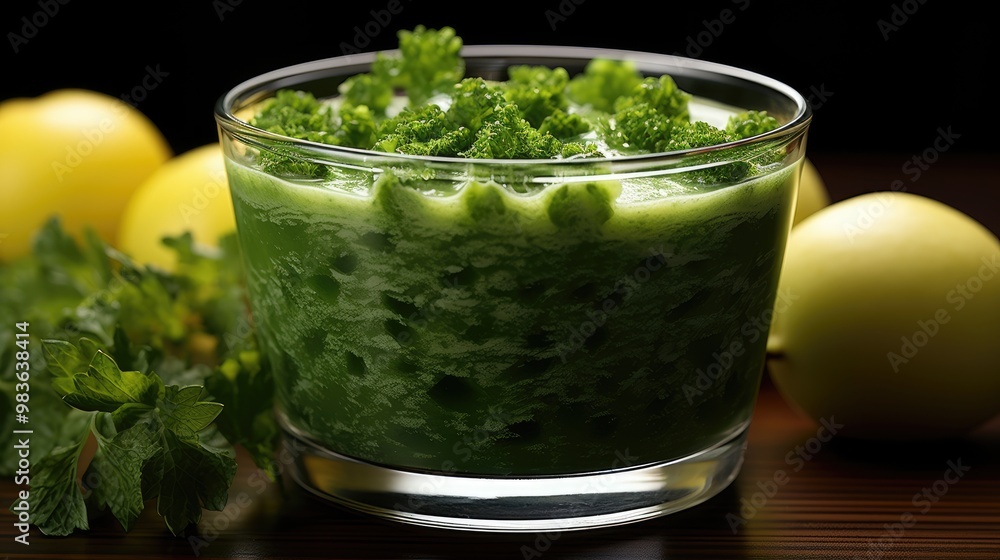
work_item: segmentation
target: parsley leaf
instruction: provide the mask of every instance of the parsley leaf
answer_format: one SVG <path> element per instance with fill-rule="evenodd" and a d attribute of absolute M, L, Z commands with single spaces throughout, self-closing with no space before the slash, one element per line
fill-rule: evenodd
<path fill-rule="evenodd" d="M 225 506 L 228 496 L 228 490 L 236 471 L 236 462 L 230 452 L 207 445 L 194 436 L 181 434 L 170 430 L 162 430 L 160 434 L 165 450 L 148 463 L 142 475 L 155 481 L 155 492 L 158 496 L 157 511 L 164 519 L 168 527 L 175 535 L 180 534 L 189 524 L 196 523 L 201 517 L 202 507 L 220 512 Z"/>
<path fill-rule="evenodd" d="M 66 415 L 66 421 L 57 438 L 59 444 L 32 466 L 30 496 L 33 509 L 32 522 L 38 526 L 41 532 L 47 535 L 63 536 L 71 534 L 75 529 L 88 529 L 89 525 L 83 494 L 77 484 L 77 466 L 81 452 L 87 439 L 87 429 L 90 415 L 77 412 Z"/>
<path fill-rule="evenodd" d="M 84 479 L 88 481 L 95 481 L 93 498 L 100 507 L 108 506 L 126 531 L 130 531 L 144 507 L 141 478 L 143 465 L 163 449 L 152 440 L 142 424 L 108 436 L 104 430 L 114 429 L 108 425 L 111 416 L 98 413 L 94 431 L 98 442 L 98 449 Z M 103 430 L 96 426 L 101 423 L 106 424 Z"/>
<path fill-rule="evenodd" d="M 110 356 L 99 351 L 91 363 L 86 374 L 76 374 L 73 379 L 74 391 L 64 396 L 64 401 L 79 410 L 113 412 L 126 403 L 155 404 L 162 383 L 159 378 L 134 371 L 121 372 Z"/>
<path fill-rule="evenodd" d="M 167 239 L 164 244 L 178 253 L 178 270 L 170 273 L 138 266 L 91 234 L 81 244 L 65 233 L 55 217 L 40 231 L 33 255 L 0 265 L 0 315 L 31 323 L 31 450 L 33 459 L 29 483 L 34 523 L 47 535 L 65 535 L 88 527 L 88 517 L 106 509 L 129 531 L 147 502 L 153 499 L 168 528 L 177 535 L 201 518 L 203 509 L 223 509 L 236 469 L 234 445 L 245 446 L 256 464 L 275 478 L 273 455 L 279 431 L 271 411 L 274 391 L 269 363 L 261 359 L 249 310 L 236 235 L 221 239 L 219 250 L 210 255 L 195 247 L 190 234 Z M 9 323 L 0 325 L 0 433 L 0 445 L 9 448 L 17 443 L 12 431 L 16 371 L 13 353 L 15 334 Z M 0 456 L 0 476 L 12 476 L 17 469 L 16 453 Z M 92 434 L 98 446 L 89 464 L 81 449 Z M 85 466 L 84 489 L 76 473 Z"/>
<path fill-rule="evenodd" d="M 75 391 L 63 397 L 66 402 L 82 410 L 112 413 L 101 417 L 102 426 L 95 430 L 99 447 L 95 470 L 111 489 L 99 492 L 97 499 L 100 506 L 108 506 L 126 529 L 130 528 L 141 510 L 142 497 L 158 497 L 157 510 L 173 534 L 181 534 L 186 527 L 200 519 L 203 508 L 221 510 L 226 504 L 229 486 L 236 471 L 235 457 L 230 451 L 209 446 L 203 442 L 199 433 L 207 429 L 222 410 L 221 404 L 201 400 L 204 390 L 199 386 L 163 386 L 159 377 L 121 370 L 108 355 L 98 352 L 87 373 L 74 376 Z M 121 407 L 127 407 L 128 413 L 118 414 Z"/>

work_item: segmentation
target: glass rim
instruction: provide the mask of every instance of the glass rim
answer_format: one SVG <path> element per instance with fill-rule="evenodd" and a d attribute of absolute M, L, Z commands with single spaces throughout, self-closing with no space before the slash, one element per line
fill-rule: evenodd
<path fill-rule="evenodd" d="M 766 88 L 770 95 L 783 97 L 794 104 L 794 114 L 786 123 L 764 134 L 711 146 L 666 152 L 565 159 L 539 158 L 529 159 L 469 158 L 454 156 L 432 156 L 392 153 L 320 143 L 270 132 L 253 126 L 235 115 L 234 106 L 248 104 L 249 100 L 280 89 L 326 77 L 347 76 L 366 71 L 379 54 L 399 55 L 398 49 L 367 52 L 323 58 L 282 67 L 248 79 L 231 88 L 218 98 L 214 111 L 218 127 L 243 139 L 250 137 L 287 146 L 294 146 L 303 152 L 359 161 L 366 164 L 395 162 L 401 164 L 426 163 L 508 167 L 550 165 L 562 167 L 603 165 L 626 166 L 677 162 L 690 156 L 731 150 L 738 147 L 793 138 L 805 132 L 812 120 L 812 110 L 804 96 L 789 85 L 760 73 L 729 65 L 674 55 L 622 49 L 573 46 L 516 44 L 463 45 L 459 55 L 466 60 L 511 57 L 541 57 L 583 61 L 598 58 L 632 61 L 638 65 L 667 66 L 704 76 L 714 75 L 742 81 Z"/>

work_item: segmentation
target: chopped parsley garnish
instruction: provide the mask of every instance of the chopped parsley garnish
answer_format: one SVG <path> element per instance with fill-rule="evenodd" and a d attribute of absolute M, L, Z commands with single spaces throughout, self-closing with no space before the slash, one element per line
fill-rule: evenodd
<path fill-rule="evenodd" d="M 305 92 L 282 90 L 265 102 L 249 124 L 278 134 L 322 143 L 398 154 L 498 159 L 546 159 L 600 157 L 616 153 L 626 155 L 672 151 L 711 146 L 762 134 L 779 126 L 778 120 L 764 112 L 751 111 L 733 116 L 724 130 L 690 118 L 688 106 L 692 96 L 679 88 L 670 75 L 644 77 L 630 61 L 593 59 L 579 75 L 571 77 L 565 68 L 523 65 L 508 66 L 506 81 L 494 82 L 467 76 L 460 54 L 462 41 L 453 28 L 429 29 L 421 26 L 412 31 L 400 31 L 398 56 L 378 53 L 370 72 L 352 76 L 341 84 L 338 98 L 321 102 Z M 261 154 L 262 169 L 279 174 L 313 177 L 323 175 L 317 166 L 277 147 L 273 153 Z"/>

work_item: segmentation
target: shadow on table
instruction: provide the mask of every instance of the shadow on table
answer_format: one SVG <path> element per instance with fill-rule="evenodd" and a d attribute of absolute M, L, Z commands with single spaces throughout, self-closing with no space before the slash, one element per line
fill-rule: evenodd
<path fill-rule="evenodd" d="M 990 476 L 996 479 L 1000 474 L 1000 438 L 993 434 L 982 437 L 976 437 L 893 442 L 835 438 L 830 442 L 828 462 L 831 466 L 841 466 L 845 468 L 861 468 L 874 473 L 894 472 L 899 473 L 933 473 L 946 467 L 947 463 L 961 461 L 968 465 L 976 465 L 980 470 L 969 470 L 977 478 Z"/>

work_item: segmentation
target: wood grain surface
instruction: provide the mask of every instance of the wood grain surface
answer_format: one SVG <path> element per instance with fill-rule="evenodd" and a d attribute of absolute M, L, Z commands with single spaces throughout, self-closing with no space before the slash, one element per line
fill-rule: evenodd
<path fill-rule="evenodd" d="M 818 425 L 794 412 L 765 378 L 751 427 L 745 463 L 737 480 L 718 496 L 690 510 L 642 523 L 586 532 L 499 535 L 426 529 L 386 522 L 343 510 L 315 499 L 296 487 L 254 483 L 252 464 L 243 456 L 226 512 L 206 512 L 196 542 L 170 536 L 150 503 L 132 532 L 127 534 L 108 516 L 94 521 L 91 531 L 64 538 L 45 538 L 32 529 L 30 547 L 14 543 L 13 518 L 5 508 L 0 518 L 0 558 L 99 559 L 203 557 L 214 558 L 458 559 L 574 558 L 579 559 L 866 559 L 967 559 L 1000 560 L 1000 417 L 963 440 L 901 445 L 861 443 L 834 437 L 825 443 L 816 440 Z M 945 157 L 907 190 L 937 198 L 972 215 L 995 232 L 1000 231 L 1000 208 L 993 157 Z M 907 178 L 900 169 L 910 154 L 895 157 L 819 156 L 813 158 L 836 200 L 867 191 L 888 189 L 890 181 Z M 16 490 L 12 480 L 0 480 L 0 503 L 11 504 Z M 924 488 L 938 500 L 923 498 Z M 808 458 L 795 454 L 798 446 Z"/>

